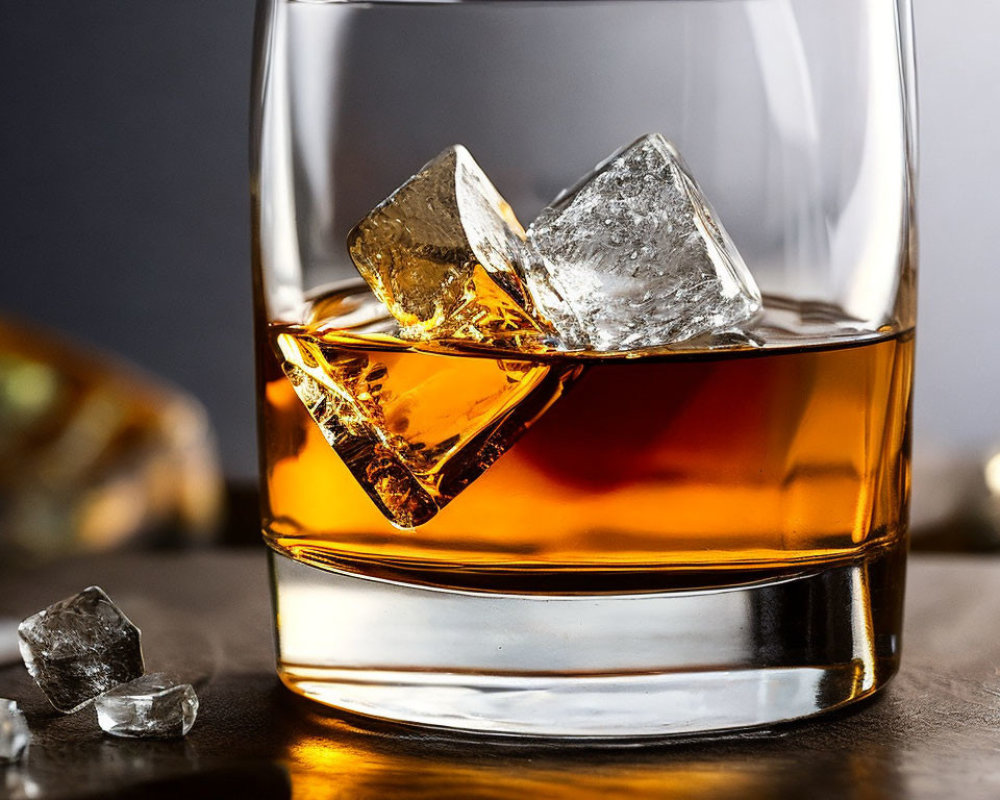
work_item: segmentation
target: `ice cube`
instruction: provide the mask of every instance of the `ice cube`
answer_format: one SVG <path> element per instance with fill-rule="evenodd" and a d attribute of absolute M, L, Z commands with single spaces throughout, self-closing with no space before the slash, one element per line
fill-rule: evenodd
<path fill-rule="evenodd" d="M 30 739 L 30 733 L 25 719 L 16 702 L 0 697 L 0 764 L 16 762 L 22 758 Z"/>
<path fill-rule="evenodd" d="M 115 736 L 135 738 L 175 738 L 185 736 L 194 724 L 198 708 L 198 700 L 193 687 L 166 673 L 151 673 L 126 683 L 122 684 L 99 696 L 95 702 L 99 724 L 103 731 Z"/>
<path fill-rule="evenodd" d="M 77 594 L 54 604 L 21 622 L 18 630 L 22 657 L 29 672 L 55 708 L 64 713 L 72 713 L 97 696 L 117 685 L 142 675 L 144 670 L 140 642 L 140 632 L 100 587 L 92 586 Z"/>
<path fill-rule="evenodd" d="M 438 155 L 359 222 L 348 235 L 348 249 L 356 267 L 401 326 L 401 336 L 411 339 L 465 339 L 521 349 L 535 349 L 539 340 L 553 332 L 543 320 L 536 319 L 530 297 L 520 277 L 519 266 L 524 254 L 524 231 L 510 207 L 464 147 L 455 144 Z"/>
<path fill-rule="evenodd" d="M 523 359 L 500 359 L 450 356 L 406 350 L 360 350 L 339 346 L 334 335 L 301 333 L 279 335 L 277 342 L 285 375 L 320 430 L 382 513 L 396 526 L 408 529 L 426 523 L 507 450 L 544 410 L 559 396 L 580 371 L 575 366 Z"/>
<path fill-rule="evenodd" d="M 649 134 L 610 157 L 573 188 L 563 193 L 535 219 L 526 233 L 531 254 L 526 263 L 526 280 L 539 311 L 553 323 L 563 343 L 572 348 L 618 351 L 665 345 L 734 325 L 753 316 L 760 309 L 761 295 L 741 256 L 671 143 L 659 134 Z"/>

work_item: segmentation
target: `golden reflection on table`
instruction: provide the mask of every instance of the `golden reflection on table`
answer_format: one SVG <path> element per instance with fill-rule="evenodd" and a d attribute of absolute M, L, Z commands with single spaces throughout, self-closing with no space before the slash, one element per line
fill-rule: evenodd
<path fill-rule="evenodd" d="M 595 800 L 607 798 L 683 798 L 687 800 L 712 800 L 810 796 L 814 797 L 875 798 L 887 795 L 899 777 L 891 773 L 877 777 L 871 769 L 871 753 L 862 750 L 804 758 L 781 734 L 752 736 L 697 743 L 688 742 L 606 747 L 508 744 L 501 741 L 432 734 L 373 722 L 341 719 L 310 710 L 307 703 L 296 703 L 301 720 L 285 749 L 283 760 L 291 776 L 293 800 L 318 800 L 322 798 L 480 798 L 506 800 L 543 797 L 558 800 Z M 815 791 L 824 781 L 829 792 Z"/>

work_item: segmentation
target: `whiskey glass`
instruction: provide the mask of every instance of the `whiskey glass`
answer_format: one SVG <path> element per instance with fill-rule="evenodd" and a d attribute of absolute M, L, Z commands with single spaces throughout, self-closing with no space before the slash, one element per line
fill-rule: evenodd
<path fill-rule="evenodd" d="M 909 0 L 731 0 L 393 2 L 259 0 L 256 35 L 252 164 L 256 345 L 263 532 L 271 562 L 279 677 L 292 691 L 346 712 L 402 723 L 490 735 L 593 740 L 637 739 L 769 726 L 844 706 L 879 691 L 898 669 L 906 550 L 915 287 L 913 198 L 915 142 L 911 17 Z M 468 233 L 469 225 L 413 175 L 473 157 L 498 194 L 493 208 L 507 231 L 526 226 L 602 159 L 648 133 L 671 141 L 720 226 L 701 235 L 739 253 L 762 298 L 756 315 L 702 334 L 633 348 L 529 347 L 407 330 L 361 265 L 396 257 L 371 215 L 415 238 L 411 215 L 430 213 L 439 227 Z M 393 301 L 448 288 L 420 272 L 415 285 L 394 285 Z M 454 246 L 420 240 L 420 258 L 461 261 Z M 673 302 L 650 283 L 648 324 Z M 475 304 L 501 284 L 480 279 L 462 290 Z M 367 256 L 357 255 L 361 228 L 377 231 Z"/>

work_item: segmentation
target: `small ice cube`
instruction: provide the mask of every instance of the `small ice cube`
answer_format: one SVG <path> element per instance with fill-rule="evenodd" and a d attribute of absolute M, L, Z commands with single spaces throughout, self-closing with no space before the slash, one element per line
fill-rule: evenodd
<path fill-rule="evenodd" d="M 673 146 L 660 134 L 649 134 L 609 158 L 573 188 L 563 193 L 537 217 L 526 233 L 531 254 L 526 262 L 526 280 L 539 310 L 553 323 L 567 347 L 617 351 L 665 345 L 738 324 L 753 316 L 761 306 L 760 292 L 741 257 Z"/>
<path fill-rule="evenodd" d="M 100 694 L 117 685 L 142 675 L 144 670 L 140 642 L 140 632 L 100 587 L 92 586 L 74 596 L 56 603 L 21 622 L 19 629 L 21 655 L 29 672 L 55 708 L 64 713 L 72 713 Z"/>
<path fill-rule="evenodd" d="M 120 685 L 97 698 L 95 702 L 99 725 L 105 732 L 116 736 L 135 738 L 175 738 L 185 736 L 194 724 L 198 708 L 198 700 L 193 687 L 166 673 L 150 673 L 128 683 Z"/>
<path fill-rule="evenodd" d="M 458 144 L 443 151 L 369 213 L 348 235 L 348 250 L 358 270 L 401 326 L 401 336 L 412 339 L 457 338 L 521 348 L 553 332 L 541 321 L 535 319 L 530 297 L 522 282 L 519 265 L 524 255 L 524 231 L 510 207 L 465 148 Z"/>
<path fill-rule="evenodd" d="M 25 719 L 16 702 L 8 699 L 0 698 L 0 764 L 16 762 L 22 758 L 30 739 L 30 733 Z"/>

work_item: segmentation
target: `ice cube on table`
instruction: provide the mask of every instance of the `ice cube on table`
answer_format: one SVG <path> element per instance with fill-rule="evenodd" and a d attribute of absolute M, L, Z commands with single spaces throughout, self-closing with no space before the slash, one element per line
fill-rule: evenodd
<path fill-rule="evenodd" d="M 18 630 L 22 657 L 29 672 L 55 708 L 64 713 L 73 713 L 94 698 L 117 685 L 138 678 L 144 671 L 139 630 L 98 586 L 92 586 L 77 594 L 54 604 L 21 622 Z"/>
<path fill-rule="evenodd" d="M 741 256 L 671 143 L 659 134 L 649 134 L 610 157 L 573 188 L 563 193 L 535 219 L 526 233 L 530 254 L 526 264 L 526 281 L 537 307 L 553 324 L 565 346 L 616 352 L 665 345 L 738 324 L 753 316 L 761 308 L 761 295 Z"/>
<path fill-rule="evenodd" d="M 356 267 L 401 326 L 401 336 L 411 339 L 464 339 L 521 349 L 532 349 L 536 341 L 552 332 L 543 321 L 535 319 L 530 297 L 522 282 L 519 266 L 524 254 L 524 230 L 509 206 L 465 148 L 457 144 L 442 152 L 375 208 L 348 235 L 348 249 Z"/>
<path fill-rule="evenodd" d="M 133 738 L 177 738 L 186 735 L 194 724 L 198 709 L 198 700 L 193 687 L 166 673 L 150 673 L 127 683 L 119 685 L 97 698 L 95 702 L 99 724 L 103 731 L 115 736 Z"/>
<path fill-rule="evenodd" d="M 13 763 L 18 761 L 22 758 L 30 740 L 30 734 L 27 723 L 16 701 L 0 698 L 0 764 Z"/>

